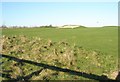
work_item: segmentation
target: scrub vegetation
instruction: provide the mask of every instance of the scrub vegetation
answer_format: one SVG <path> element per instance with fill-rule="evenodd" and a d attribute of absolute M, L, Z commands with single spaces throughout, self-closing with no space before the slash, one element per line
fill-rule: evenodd
<path fill-rule="evenodd" d="M 2 45 L 2 50 L 0 53 L 3 54 L 20 59 L 22 59 L 32 61 L 39 63 L 42 63 L 47 65 L 54 66 L 58 67 L 86 73 L 89 74 L 94 74 L 99 76 L 104 75 L 108 77 L 113 79 L 116 77 L 117 67 L 117 55 L 118 49 L 117 45 L 118 45 L 117 27 L 89 28 L 84 28 L 65 29 L 59 28 L 7 28 L 2 30 L 2 38 L 0 42 Z M 2 62 L 1 67 L 2 65 L 2 69 L 1 73 L 8 74 L 9 74 L 9 78 L 4 78 L 4 77 L 1 79 L 18 79 L 20 80 L 26 77 L 30 80 L 82 80 L 86 80 L 90 78 L 85 78 L 81 76 L 78 76 L 63 72 L 58 71 L 56 70 L 52 70 L 38 66 L 21 62 L 19 62 L 12 60 L 3 57 L 0 61 Z M 36 74 L 36 73 L 31 76 L 28 76 L 38 70 L 42 70 Z"/>

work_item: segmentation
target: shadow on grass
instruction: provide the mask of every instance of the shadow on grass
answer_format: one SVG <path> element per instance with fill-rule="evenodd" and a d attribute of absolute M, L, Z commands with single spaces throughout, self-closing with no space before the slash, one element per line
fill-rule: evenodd
<path fill-rule="evenodd" d="M 47 69 L 58 71 L 63 72 L 65 72 L 72 75 L 81 76 L 85 78 L 89 78 L 89 79 L 101 81 L 106 80 L 114 81 L 113 80 L 108 78 L 109 77 L 102 75 L 103 76 L 99 76 L 94 74 L 89 74 L 82 72 L 80 72 L 68 69 L 58 67 L 49 65 L 48 64 L 38 63 L 33 61 L 21 59 L 14 57 L 2 54 L 0 54 L 0 56 L 4 57 L 5 58 L 9 58 L 7 59 L 13 60 L 20 63 L 27 63 L 37 66 L 43 67 L 43 68 L 34 72 L 33 72 L 30 74 L 26 76 L 22 77 L 20 77 L 16 79 L 10 79 L 13 80 L 20 80 L 20 78 L 22 78 L 24 80 L 28 80 L 34 75 L 39 74 L 42 70 Z M 10 75 L 8 74 L 2 74 L 2 77 L 9 78 L 10 78 Z M 120 74 L 120 72 L 116 79 L 117 80 L 119 80 Z"/>

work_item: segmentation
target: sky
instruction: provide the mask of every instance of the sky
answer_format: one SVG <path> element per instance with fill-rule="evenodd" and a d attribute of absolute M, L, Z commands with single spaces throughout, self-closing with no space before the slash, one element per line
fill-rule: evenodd
<path fill-rule="evenodd" d="M 3 2 L 118 2 L 120 0 L 0 0 Z"/>
<path fill-rule="evenodd" d="M 59 26 L 71 24 L 74 25 L 92 26 L 109 26 L 118 25 L 118 3 L 116 2 L 2 2 L 2 4 L 0 2 L 0 5 L 2 5 L 2 11 L 2 15 L 0 14 L 2 17 L 2 24 L 6 25 L 7 26 L 39 26 L 48 25 Z"/>

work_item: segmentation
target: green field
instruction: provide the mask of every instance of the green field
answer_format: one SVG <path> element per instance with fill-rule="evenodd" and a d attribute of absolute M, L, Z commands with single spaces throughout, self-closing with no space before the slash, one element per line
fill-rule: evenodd
<path fill-rule="evenodd" d="M 75 44 L 79 46 L 81 46 L 85 48 L 90 49 L 97 50 L 107 54 L 111 54 L 111 55 L 115 56 L 119 55 L 117 54 L 118 52 L 118 28 L 112 27 L 108 27 L 104 28 L 85 28 L 69 29 L 59 29 L 55 28 L 57 29 L 51 28 L 26 28 L 20 29 L 22 28 L 14 29 L 3 29 L 2 32 L 3 35 L 11 36 L 12 35 L 25 35 L 31 37 L 39 37 L 47 39 L 50 39 L 54 41 L 66 41 L 70 43 L 71 44 Z"/>
<path fill-rule="evenodd" d="M 101 54 L 99 57 L 101 58 L 101 61 L 99 62 L 103 62 L 100 64 L 104 64 L 102 69 L 97 69 L 97 67 L 92 66 L 91 62 L 89 67 L 89 62 L 91 61 L 96 62 L 94 57 L 97 57 L 97 56 L 88 56 L 92 58 L 90 59 L 92 60 L 88 61 L 84 59 L 79 59 L 82 58 L 82 57 L 77 54 L 78 56 L 77 60 L 80 61 L 84 61 L 83 65 L 81 62 L 77 62 L 77 66 L 81 68 L 79 69 L 83 71 L 86 70 L 85 72 L 92 73 L 100 75 L 104 73 L 107 73 L 107 75 L 110 79 L 111 78 L 115 77 L 115 75 L 111 75 L 112 73 L 117 71 L 117 67 L 118 45 L 118 28 L 116 27 L 105 27 L 97 28 L 93 27 L 95 28 L 77 28 L 71 29 L 65 28 L 67 29 L 57 28 L 15 28 L 3 29 L 2 31 L 2 35 L 11 36 L 9 37 L 13 36 L 17 35 L 17 36 L 21 35 L 25 35 L 26 36 L 32 40 L 33 40 L 33 37 L 39 37 L 46 40 L 52 40 L 54 42 L 68 42 L 68 44 L 72 45 L 76 45 L 76 46 L 84 48 L 87 51 L 86 54 L 90 52 L 88 51 L 94 51 Z M 70 79 L 72 77 L 71 75 Z M 61 48 L 63 48 L 62 46 Z M 104 66 L 105 65 L 107 66 Z"/>

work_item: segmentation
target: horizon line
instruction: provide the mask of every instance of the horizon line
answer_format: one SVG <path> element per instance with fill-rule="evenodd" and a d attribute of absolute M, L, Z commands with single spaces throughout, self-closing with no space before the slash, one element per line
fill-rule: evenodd
<path fill-rule="evenodd" d="M 48 25 L 10 25 L 12 26 L 5 25 L 1 25 L 0 27 L 4 27 L 2 26 L 7 27 L 36 27 L 49 26 L 55 27 L 66 26 L 72 26 L 73 25 L 78 26 L 91 27 L 102 27 L 111 26 L 109 27 L 114 26 L 115 26 L 119 27 L 120 25 L 107 25 L 99 26 L 101 25 L 97 26 L 88 26 L 75 24 L 70 24 L 58 25 L 54 25 L 50 24 Z"/>

